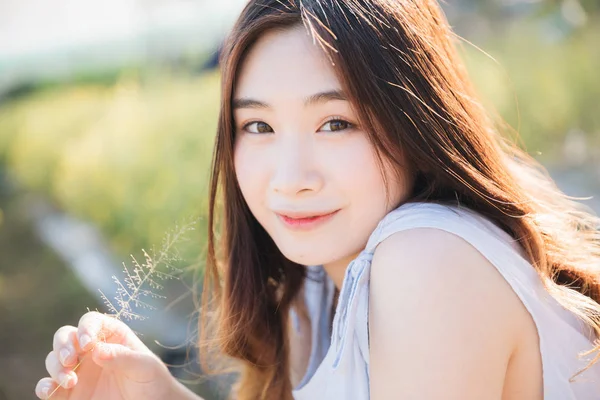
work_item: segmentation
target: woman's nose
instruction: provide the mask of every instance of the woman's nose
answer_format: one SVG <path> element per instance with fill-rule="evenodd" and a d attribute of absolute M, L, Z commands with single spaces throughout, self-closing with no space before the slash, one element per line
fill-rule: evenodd
<path fill-rule="evenodd" d="M 317 192 L 322 188 L 323 184 L 322 176 L 315 163 L 313 144 L 309 141 L 290 140 L 282 141 L 277 147 L 275 157 L 276 161 L 273 166 L 272 176 L 270 184 L 272 190 L 281 194 L 289 196 L 293 196 L 303 192 Z"/>

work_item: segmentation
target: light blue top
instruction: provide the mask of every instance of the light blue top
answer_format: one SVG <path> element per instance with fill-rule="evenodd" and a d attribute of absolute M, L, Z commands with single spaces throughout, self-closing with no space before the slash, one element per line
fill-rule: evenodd
<path fill-rule="evenodd" d="M 377 245 L 394 233 L 405 230 L 424 227 L 440 229 L 461 237 L 475 248 L 494 265 L 519 297 L 533 318 L 538 330 L 543 370 L 544 400 L 600 399 L 600 368 L 598 364 L 576 378 L 572 384 L 568 379 L 587 364 L 586 359 L 578 359 L 576 354 L 594 347 L 584 325 L 569 312 L 560 306 L 547 292 L 534 268 L 522 257 L 520 248 L 511 237 L 487 219 L 465 208 L 427 203 L 410 203 L 401 206 L 385 216 L 371 235 L 365 248 L 356 259 L 351 262 L 345 274 L 334 316 L 332 330 L 329 329 L 335 285 L 320 266 L 309 267 L 305 288 L 305 300 L 312 327 L 312 347 L 307 372 L 292 394 L 296 400 L 342 399 L 349 400 L 369 400 L 369 355 L 368 332 L 369 277 L 372 257 Z M 298 333 L 299 325 L 297 314 L 292 310 L 291 315 L 292 321 Z"/>

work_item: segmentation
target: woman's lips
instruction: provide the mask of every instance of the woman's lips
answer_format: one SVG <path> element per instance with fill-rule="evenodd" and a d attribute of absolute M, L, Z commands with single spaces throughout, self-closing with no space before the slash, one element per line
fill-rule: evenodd
<path fill-rule="evenodd" d="M 329 213 L 311 216 L 291 216 L 283 214 L 276 213 L 280 220 L 289 228 L 296 230 L 308 230 L 313 229 L 318 226 L 324 223 L 333 217 L 339 210 L 337 210 Z"/>

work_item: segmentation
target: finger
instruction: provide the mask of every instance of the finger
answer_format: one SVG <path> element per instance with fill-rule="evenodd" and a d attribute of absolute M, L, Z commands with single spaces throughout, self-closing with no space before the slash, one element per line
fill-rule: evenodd
<path fill-rule="evenodd" d="M 138 381 L 145 381 L 163 372 L 168 374 L 168 369 L 156 355 L 152 353 L 135 351 L 125 346 L 119 344 L 105 343 L 100 342 L 95 348 L 92 354 L 93 361 L 104 368 L 122 371 L 131 379 Z"/>
<path fill-rule="evenodd" d="M 37 384 L 35 389 L 35 393 L 38 398 L 42 399 L 46 399 L 50 398 L 54 400 L 67 400 L 67 390 L 60 388 L 58 384 L 52 380 L 49 376 L 41 379 Z"/>
<path fill-rule="evenodd" d="M 84 351 L 92 349 L 99 341 L 122 344 L 135 350 L 147 350 L 146 346 L 141 341 L 125 323 L 111 316 L 95 312 L 88 312 L 81 317 L 78 326 L 78 340 L 79 344 Z"/>
<path fill-rule="evenodd" d="M 54 351 L 52 351 L 47 355 L 45 362 L 46 368 L 50 376 L 54 381 L 56 383 L 66 389 L 72 388 L 77 382 L 77 376 L 75 372 L 70 369 L 63 367 Z"/>
<path fill-rule="evenodd" d="M 60 363 L 65 367 L 73 367 L 77 362 L 80 349 L 78 344 L 77 335 L 77 328 L 72 326 L 63 326 L 56 331 L 53 340 L 53 350 L 58 356 Z"/>

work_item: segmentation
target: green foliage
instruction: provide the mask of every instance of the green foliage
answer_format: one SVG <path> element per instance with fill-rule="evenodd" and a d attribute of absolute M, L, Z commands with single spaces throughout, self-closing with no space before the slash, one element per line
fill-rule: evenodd
<path fill-rule="evenodd" d="M 494 107 L 511 126 L 518 130 L 529 152 L 545 154 L 544 161 L 555 162 L 568 132 L 574 128 L 586 133 L 591 143 L 600 146 L 600 83 L 597 78 L 600 67 L 600 47 L 598 43 L 600 28 L 598 21 L 591 21 L 586 28 L 559 39 L 544 31 L 544 25 L 528 24 L 519 21 L 506 27 L 501 35 L 496 35 L 483 49 L 497 61 L 491 59 L 473 47 L 465 46 L 467 63 L 472 77 L 489 107 Z"/>
<path fill-rule="evenodd" d="M 208 174 L 219 103 L 217 75 L 209 75 L 198 78 L 179 78 L 163 77 L 143 86 L 137 79 L 126 78 L 109 87 L 85 85 L 47 90 L 11 104 L 0 110 L 0 154 L 14 177 L 26 188 L 48 194 L 64 209 L 99 226 L 123 256 L 157 241 L 181 218 L 206 214 Z M 204 233 L 205 217 L 198 231 Z"/>

